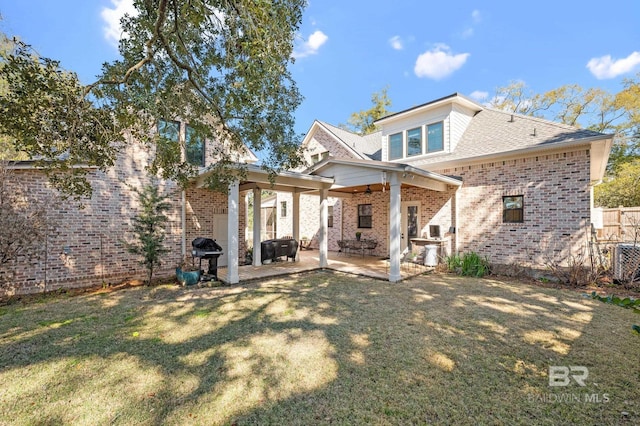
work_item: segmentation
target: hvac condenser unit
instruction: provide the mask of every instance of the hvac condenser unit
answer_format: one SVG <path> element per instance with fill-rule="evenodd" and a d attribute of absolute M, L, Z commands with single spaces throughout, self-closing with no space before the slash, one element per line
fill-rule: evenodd
<path fill-rule="evenodd" d="M 615 248 L 613 261 L 614 279 L 624 281 L 629 281 L 632 279 L 636 280 L 640 279 L 640 245 L 636 244 L 618 244 Z"/>

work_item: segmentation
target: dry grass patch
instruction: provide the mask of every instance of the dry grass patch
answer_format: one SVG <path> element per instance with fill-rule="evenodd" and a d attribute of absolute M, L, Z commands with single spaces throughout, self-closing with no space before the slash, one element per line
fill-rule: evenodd
<path fill-rule="evenodd" d="M 640 409 L 637 398 L 639 338 L 630 331 L 636 316 L 630 311 L 582 297 L 576 293 L 497 281 L 433 275 L 395 284 L 338 274 L 316 272 L 293 278 L 255 283 L 248 287 L 188 289 L 174 287 L 134 288 L 102 295 L 89 295 L 1 307 L 0 321 L 0 424 L 203 424 L 419 424 L 430 423 L 473 424 L 611 424 L 640 422 Z M 550 365 L 588 367 L 586 386 L 549 387 L 547 373 Z M 597 395 L 601 402 L 584 401 L 584 395 Z M 553 400 L 562 394 L 572 395 L 569 401 Z"/>

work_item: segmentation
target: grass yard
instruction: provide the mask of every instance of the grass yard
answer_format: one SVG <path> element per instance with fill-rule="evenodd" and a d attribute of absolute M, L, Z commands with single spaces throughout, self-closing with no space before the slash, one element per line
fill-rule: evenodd
<path fill-rule="evenodd" d="M 315 272 L 288 279 L 278 279 L 228 288 L 184 289 L 172 286 L 134 288 L 112 293 L 52 298 L 0 307 L 0 425 L 84 424 L 88 425 L 129 424 L 457 424 L 640 424 L 640 337 L 630 329 L 640 318 L 628 310 L 582 297 L 579 293 L 486 279 L 472 279 L 446 275 L 423 276 L 397 284 L 325 272 Z M 573 380 L 566 386 L 549 386 L 549 366 L 583 366 L 589 369 L 584 388 Z"/>

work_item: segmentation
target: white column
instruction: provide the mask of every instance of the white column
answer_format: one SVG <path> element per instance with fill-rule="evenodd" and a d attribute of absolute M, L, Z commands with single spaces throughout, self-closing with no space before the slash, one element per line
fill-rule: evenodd
<path fill-rule="evenodd" d="M 237 284 L 239 281 L 238 263 L 239 249 L 239 215 L 240 211 L 239 200 L 239 185 L 238 181 L 234 181 L 229 187 L 228 202 L 228 246 L 227 250 L 228 264 L 227 268 L 228 268 L 227 280 L 228 284 Z"/>
<path fill-rule="evenodd" d="M 392 173 L 390 177 L 390 209 L 389 213 L 390 223 L 390 239 L 389 243 L 390 255 L 390 265 L 389 282 L 398 282 L 401 278 L 400 266 L 401 246 L 401 184 L 400 179 L 397 173 Z"/>
<path fill-rule="evenodd" d="M 296 192 L 293 192 L 293 202 L 292 211 L 293 209 L 292 216 L 293 222 L 292 226 L 293 230 L 293 237 L 296 242 L 300 245 L 300 220 L 299 216 L 300 206 L 300 193 Z M 300 248 L 298 248 L 297 256 L 299 259 L 299 254 Z"/>
<path fill-rule="evenodd" d="M 328 189 L 320 189 L 320 218 L 319 241 L 319 265 L 322 269 L 328 266 L 328 203 L 327 197 L 328 193 Z"/>
<path fill-rule="evenodd" d="M 261 195 L 261 189 L 255 187 L 253 190 L 253 259 L 253 266 L 257 266 L 261 265 Z"/>

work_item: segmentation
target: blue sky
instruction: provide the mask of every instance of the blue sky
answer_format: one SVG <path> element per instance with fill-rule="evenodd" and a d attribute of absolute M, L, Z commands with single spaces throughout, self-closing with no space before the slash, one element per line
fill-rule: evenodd
<path fill-rule="evenodd" d="M 640 0 L 611 0 L 607 2 L 576 2 L 540 0 L 533 2 L 495 1 L 468 1 L 444 2 L 410 1 L 310 0 L 304 15 L 295 50 L 296 61 L 291 70 L 305 100 L 296 114 L 296 130 L 304 134 L 316 118 L 334 124 L 345 123 L 352 112 L 369 108 L 371 94 L 386 87 L 393 103 L 391 110 L 398 111 L 458 92 L 486 103 L 495 93 L 495 89 L 515 80 L 524 81 L 534 92 L 542 92 L 570 83 L 616 92 L 621 89 L 623 78 L 634 77 L 640 68 Z M 42 55 L 60 60 L 65 68 L 76 71 L 83 82 L 88 83 L 98 74 L 102 63 L 116 58 L 117 19 L 131 0 L 0 0 L 1 28 L 5 33 L 18 35 Z"/>

